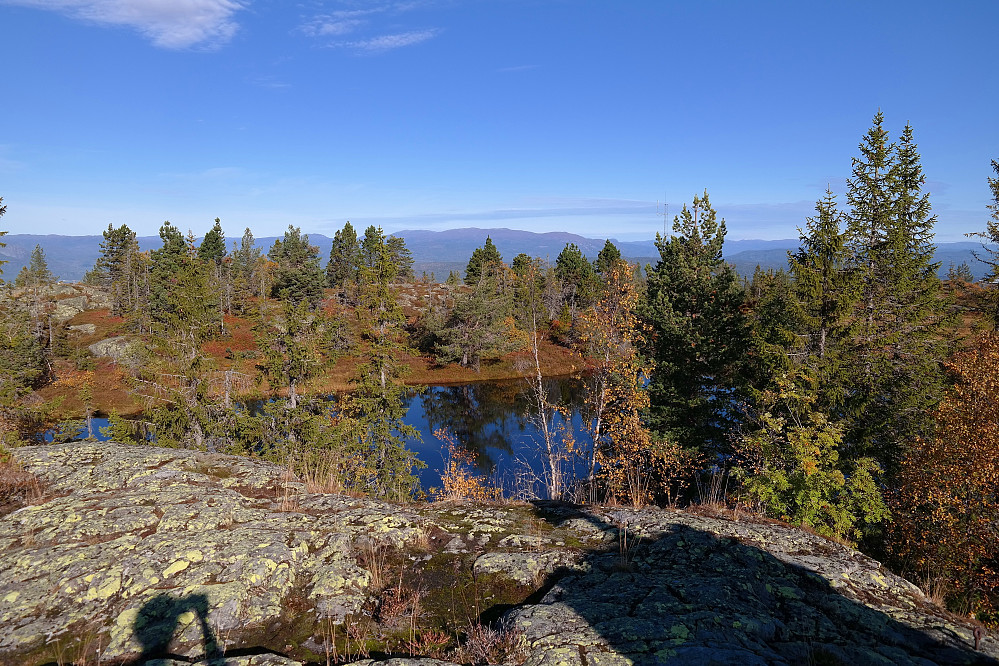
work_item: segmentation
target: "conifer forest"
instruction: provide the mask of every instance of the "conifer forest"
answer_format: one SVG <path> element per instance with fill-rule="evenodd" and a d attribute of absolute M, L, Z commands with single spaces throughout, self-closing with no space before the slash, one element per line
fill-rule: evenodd
<path fill-rule="evenodd" d="M 421 488 L 414 471 L 424 465 L 406 444 L 420 435 L 405 420 L 404 397 L 431 367 L 448 381 L 509 376 L 527 385 L 539 431 L 543 468 L 534 490 L 541 498 L 586 503 L 708 507 L 791 523 L 857 546 L 899 571 L 942 590 L 951 609 L 999 622 L 999 177 L 999 162 L 980 178 L 992 202 L 970 235 L 983 242 L 976 258 L 991 267 L 988 277 L 975 283 L 967 265 L 952 267 L 944 280 L 934 259 L 934 213 L 912 126 L 890 132 L 880 111 L 860 141 L 844 192 L 828 189 L 799 227 L 800 245 L 781 270 L 760 270 L 745 280 L 722 257 L 727 222 L 716 214 L 707 191 L 695 195 L 672 221 L 672 232 L 657 236 L 658 262 L 630 264 L 610 240 L 594 259 L 569 243 L 554 261 L 522 254 L 505 258 L 489 237 L 469 256 L 464 274 L 414 275 L 412 255 L 402 238 L 344 223 L 327 258 L 293 226 L 265 252 L 255 245 L 251 229 L 228 239 L 220 218 L 200 237 L 163 222 L 160 248 L 143 252 L 126 223 L 104 229 L 99 258 L 82 285 L 106 304 L 81 316 L 107 336 L 127 341 L 114 360 L 97 358 L 51 318 L 60 292 L 40 245 L 18 275 L 4 274 L 0 304 L 0 462 L 22 444 L 95 435 L 94 416 L 108 417 L 107 435 L 118 441 L 219 452 L 277 461 L 325 491 L 367 495 L 395 502 L 464 497 L 504 501 L 463 455 L 460 436 L 440 433 L 450 455 L 440 489 Z M 545 392 L 544 379 L 575 369 L 585 384 L 584 435 L 570 431 L 565 408 Z"/>

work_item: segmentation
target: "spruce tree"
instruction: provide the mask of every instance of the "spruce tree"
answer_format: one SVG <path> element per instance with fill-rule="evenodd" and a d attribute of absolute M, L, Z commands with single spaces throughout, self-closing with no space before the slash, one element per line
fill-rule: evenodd
<path fill-rule="evenodd" d="M 20 287 L 27 287 L 36 289 L 44 285 L 54 282 L 58 279 L 51 272 L 48 267 L 44 252 L 40 245 L 36 244 L 30 256 L 28 265 L 24 266 L 15 281 L 15 286 Z"/>
<path fill-rule="evenodd" d="M 991 165 L 997 177 L 987 179 L 992 195 L 992 203 L 987 207 L 991 214 L 986 223 L 986 230 L 982 232 L 974 232 L 965 235 L 982 239 L 982 253 L 974 252 L 975 258 L 989 266 L 989 271 L 984 280 L 993 286 L 988 292 L 990 304 L 989 316 L 995 330 L 999 330 L 999 251 L 996 247 L 999 242 L 999 162 L 992 160 Z"/>
<path fill-rule="evenodd" d="M 751 313 L 752 335 L 752 349 L 748 359 L 753 379 L 750 391 L 754 397 L 760 397 L 762 391 L 776 387 L 778 380 L 794 368 L 801 326 L 802 314 L 790 276 L 783 270 L 763 270 L 757 266 L 749 286 L 748 308 Z"/>
<path fill-rule="evenodd" d="M 2 204 L 4 198 L 0 197 L 0 218 L 6 213 L 7 206 Z M 9 262 L 6 260 L 0 260 L 0 276 L 3 272 L 2 266 Z M 0 237 L 2 237 L 8 233 L 7 231 L 0 231 Z M 0 241 L 0 248 L 6 247 L 6 244 Z M 2 282 L 1 278 L 0 282 Z"/>
<path fill-rule="evenodd" d="M 599 294 L 599 278 L 593 266 L 585 257 L 575 244 L 569 242 L 558 256 L 555 263 L 555 274 L 561 283 L 563 293 L 573 320 L 578 312 L 592 304 Z"/>
<path fill-rule="evenodd" d="M 179 305 L 173 293 L 180 274 L 182 264 L 189 258 L 187 243 L 179 229 L 166 220 L 159 230 L 159 235 L 163 244 L 160 248 L 151 252 L 150 281 L 150 311 L 153 319 L 162 322 Z"/>
<path fill-rule="evenodd" d="M 319 264 L 318 248 L 310 244 L 308 235 L 303 235 L 299 228 L 290 225 L 282 239 L 276 240 L 267 256 L 277 264 L 276 274 L 271 290 L 272 296 L 290 300 L 294 303 L 307 302 L 310 308 L 315 308 L 323 298 L 323 288 L 326 280 Z"/>
<path fill-rule="evenodd" d="M 221 226 L 220 218 L 215 218 L 214 225 L 212 229 L 205 235 L 198 249 L 198 258 L 204 261 L 220 265 L 226 254 L 226 242 L 224 233 Z"/>
<path fill-rule="evenodd" d="M 342 229 L 335 232 L 326 269 L 327 285 L 332 288 L 345 292 L 350 286 L 356 285 L 361 261 L 360 254 L 360 248 L 356 232 L 348 220 Z"/>
<path fill-rule="evenodd" d="M 594 263 L 594 268 L 599 275 L 604 278 L 611 272 L 617 270 L 622 257 L 620 249 L 608 239 L 603 247 L 600 251 Z"/>
<path fill-rule="evenodd" d="M 805 230 L 799 229 L 800 244 L 798 252 L 788 254 L 790 272 L 800 313 L 798 349 L 799 363 L 813 379 L 816 396 L 816 408 L 834 414 L 841 414 L 844 399 L 848 392 L 848 381 L 844 374 L 845 349 L 851 338 L 851 328 L 857 296 L 856 282 L 851 266 L 843 215 L 838 209 L 835 195 L 827 187 L 826 196 L 815 204 L 816 216 L 807 218 Z"/>
<path fill-rule="evenodd" d="M 413 268 L 413 259 L 412 252 L 407 248 L 403 238 L 395 236 L 389 236 L 386 241 L 391 258 L 397 267 L 397 273 L 395 279 L 401 282 L 410 282 L 414 277 Z"/>
<path fill-rule="evenodd" d="M 674 220 L 674 235 L 667 239 L 657 235 L 656 243 L 661 257 L 648 276 L 646 302 L 641 311 L 651 331 L 648 352 L 656 363 L 649 385 L 650 399 L 649 424 L 652 429 L 685 447 L 695 447 L 715 455 L 728 449 L 727 435 L 736 420 L 744 387 L 744 363 L 751 333 L 744 313 L 745 293 L 733 268 L 722 259 L 722 248 L 726 230 L 724 220 L 718 220 L 705 192 L 704 197 L 695 197 L 691 208 L 686 206 Z"/>
<path fill-rule="evenodd" d="M 261 249 L 256 247 L 253 235 L 249 228 L 245 228 L 238 247 L 234 244 L 231 254 L 231 269 L 235 303 L 237 308 L 243 312 L 247 311 L 247 301 L 253 296 L 263 299 L 268 293 L 267 272 L 264 266 L 265 262 Z"/>
<path fill-rule="evenodd" d="M 223 314 L 231 311 L 233 285 L 232 284 L 231 265 L 226 262 L 226 242 L 220 219 L 216 217 L 211 231 L 207 232 L 197 250 L 197 259 L 207 265 L 213 277 L 212 286 L 219 300 L 219 329 L 223 334 L 225 330 Z"/>
<path fill-rule="evenodd" d="M 379 255 L 385 240 L 383 229 L 370 224 L 366 229 L 364 235 L 360 241 L 361 259 L 361 267 L 373 268 L 380 259 Z"/>
<path fill-rule="evenodd" d="M 366 343 L 352 392 L 341 399 L 342 413 L 355 425 L 347 430 L 356 441 L 349 448 L 358 447 L 365 452 L 368 490 L 376 496 L 399 500 L 409 498 L 418 487 L 418 479 L 412 473 L 414 468 L 425 467 L 405 445 L 407 439 L 420 439 L 417 429 L 402 422 L 408 410 L 404 403 L 405 388 L 399 379 L 404 369 L 400 357 L 409 351 L 402 340 L 405 316 L 390 283 L 398 273 L 381 228 L 370 228 L 365 236 L 371 265 L 362 267 L 359 313 Z"/>
<path fill-rule="evenodd" d="M 910 126 L 906 126 L 898 145 L 890 144 L 880 111 L 860 146 L 861 156 L 853 159 L 853 174 L 848 183 L 850 249 L 860 295 L 854 310 L 852 389 L 847 402 L 848 430 L 846 440 L 852 456 L 871 455 L 892 475 L 908 442 L 927 432 L 932 423 L 928 412 L 942 398 L 943 380 L 940 364 L 944 353 L 941 329 L 944 322 L 944 302 L 941 297 L 937 263 L 933 262 L 932 230 L 935 221 L 924 186 L 925 180 Z"/>
<path fill-rule="evenodd" d="M 96 262 L 93 270 L 88 273 L 88 281 L 97 284 L 109 292 L 111 303 L 111 315 L 120 316 L 146 309 L 146 261 L 140 254 L 135 233 L 124 224 L 117 228 L 109 224 L 108 229 L 103 232 L 103 241 L 100 246 L 101 255 Z"/>
<path fill-rule="evenodd" d="M 502 262 L 502 258 L 498 250 L 491 240 L 490 236 L 487 236 L 484 246 L 480 248 L 476 248 L 473 252 L 466 267 L 464 280 L 465 284 L 470 285 L 475 284 L 480 278 L 484 271 L 495 271 Z"/>

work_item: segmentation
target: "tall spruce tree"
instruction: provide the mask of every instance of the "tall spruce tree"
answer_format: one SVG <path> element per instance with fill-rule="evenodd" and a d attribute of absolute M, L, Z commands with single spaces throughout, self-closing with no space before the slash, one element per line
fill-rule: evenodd
<path fill-rule="evenodd" d="M 933 262 L 932 232 L 934 221 L 927 193 L 923 191 L 925 180 L 910 126 L 906 126 L 898 145 L 889 142 L 888 132 L 883 128 L 883 115 L 879 111 L 860 145 L 860 156 L 853 159 L 852 177 L 848 181 L 847 199 L 850 205 L 848 234 L 860 294 L 854 312 L 852 388 L 846 402 L 849 425 L 846 440 L 850 456 L 873 455 L 889 474 L 893 473 L 906 446 L 918 435 L 926 434 L 932 423 L 929 410 L 941 400 L 943 388 L 941 364 L 944 353 L 941 331 L 945 305 L 940 293 L 939 264 Z"/>
<path fill-rule="evenodd" d="M 219 217 L 214 220 L 213 228 L 207 232 L 197 250 L 198 260 L 204 263 L 211 272 L 213 279 L 211 284 L 219 300 L 219 326 L 220 332 L 225 333 L 224 314 L 230 312 L 233 293 L 232 275 L 230 270 L 231 266 L 226 260 L 226 241 Z"/>
<path fill-rule="evenodd" d="M 801 318 L 799 325 L 798 365 L 803 366 L 813 379 L 816 396 L 815 407 L 832 415 L 840 414 L 848 390 L 844 375 L 845 348 L 851 337 L 850 329 L 857 299 L 856 281 L 851 266 L 843 215 L 838 209 L 835 195 L 827 188 L 826 195 L 815 204 L 816 216 L 807 218 L 805 230 L 799 228 L 800 246 L 796 253 L 788 252 L 789 266 Z"/>
<path fill-rule="evenodd" d="M 649 385 L 650 401 L 649 424 L 652 429 L 681 445 L 714 454 L 722 453 L 729 449 L 727 435 L 736 420 L 744 387 L 744 361 L 750 338 L 750 330 L 743 311 L 745 292 L 734 269 L 721 258 L 726 229 L 724 220 L 718 220 L 705 192 L 703 197 L 695 197 L 691 208 L 686 206 L 674 220 L 674 235 L 667 239 L 656 235 L 660 259 L 649 272 L 646 301 L 642 313 L 651 330 L 648 352 L 656 363 Z"/>
<path fill-rule="evenodd" d="M 391 284 L 398 272 L 382 230 L 378 228 L 369 228 L 365 235 L 368 257 L 362 270 L 359 314 L 364 332 L 365 349 L 354 382 L 355 390 L 341 399 L 341 410 L 356 425 L 349 430 L 356 439 L 356 446 L 366 453 L 368 473 L 367 485 L 372 495 L 398 500 L 407 499 L 418 487 L 418 479 L 411 473 L 415 467 L 425 467 L 405 445 L 407 439 L 420 439 L 419 431 L 403 422 L 408 409 L 404 404 L 405 388 L 399 379 L 404 369 L 399 357 L 408 351 L 402 340 L 405 317 Z"/>
<path fill-rule="evenodd" d="M 0 197 L 0 218 L 6 213 L 7 206 L 2 204 L 4 198 Z M 4 272 L 2 268 L 4 264 L 9 263 L 5 260 L 0 260 L 0 276 Z M 7 231 L 0 231 L 0 237 L 2 237 L 8 233 Z M 6 244 L 0 241 L 0 248 L 6 247 Z M 0 282 L 2 282 L 1 278 Z"/>
<path fill-rule="evenodd" d="M 361 260 L 360 255 L 360 249 L 357 234 L 350 222 L 348 220 L 342 229 L 335 232 L 326 269 L 327 285 L 332 288 L 340 291 L 346 299 L 350 300 L 346 292 L 357 284 Z"/>
<path fill-rule="evenodd" d="M 221 226 L 221 222 L 220 218 L 215 218 L 213 228 L 207 232 L 198 248 L 197 254 L 199 259 L 219 265 L 226 255 L 226 241 L 224 233 Z"/>
<path fill-rule="evenodd" d="M 231 270 L 235 304 L 237 309 L 244 312 L 248 309 L 248 300 L 254 296 L 262 299 L 268 294 L 267 279 L 267 272 L 264 266 L 266 261 L 262 255 L 261 249 L 256 247 L 253 235 L 249 228 L 245 228 L 238 247 L 234 244 L 231 254 Z"/>

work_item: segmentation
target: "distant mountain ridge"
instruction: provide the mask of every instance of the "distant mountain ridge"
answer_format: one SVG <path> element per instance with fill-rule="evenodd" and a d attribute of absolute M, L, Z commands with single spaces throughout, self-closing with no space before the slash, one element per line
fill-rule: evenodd
<path fill-rule="evenodd" d="M 605 238 L 590 238 L 567 232 L 540 233 L 502 228 L 463 228 L 440 231 L 406 230 L 392 234 L 404 238 L 414 258 L 414 269 L 417 275 L 434 273 L 435 279 L 444 280 L 450 270 L 462 272 L 473 251 L 484 244 L 487 236 L 491 238 L 505 260 L 509 262 L 519 253 L 555 260 L 567 244 L 574 243 L 589 259 L 594 259 L 605 244 Z M 0 250 L 0 258 L 10 262 L 3 266 L 3 278 L 11 281 L 28 261 L 36 243 L 44 249 L 50 271 L 64 281 L 78 281 L 92 268 L 100 253 L 101 235 L 76 236 L 56 235 L 10 234 L 2 239 L 8 245 Z M 757 265 L 765 269 L 786 268 L 787 252 L 798 250 L 798 239 L 763 240 L 726 240 L 724 248 L 726 258 L 744 276 L 751 276 Z M 936 258 L 941 264 L 941 275 L 945 276 L 949 266 L 967 262 L 977 280 L 986 275 L 987 267 L 973 257 L 972 252 L 982 247 L 976 242 L 938 243 Z M 626 259 L 644 264 L 657 262 L 659 254 L 654 241 L 618 241 L 609 237 Z M 317 246 L 324 265 L 331 247 L 333 239 L 322 234 L 309 233 L 310 242 Z M 156 249 L 162 245 L 159 236 L 137 237 L 141 250 Z M 255 238 L 255 245 L 266 252 L 280 236 Z M 230 248 L 239 238 L 228 237 L 227 242 Z"/>

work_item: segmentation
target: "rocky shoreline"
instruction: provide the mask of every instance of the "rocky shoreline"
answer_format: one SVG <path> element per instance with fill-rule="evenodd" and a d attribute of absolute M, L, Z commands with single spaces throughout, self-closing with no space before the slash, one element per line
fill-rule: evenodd
<path fill-rule="evenodd" d="M 973 623 L 933 607 L 918 588 L 857 551 L 795 528 L 764 521 L 712 517 L 681 511 L 587 507 L 548 503 L 395 505 L 368 499 L 313 493 L 278 466 L 245 458 L 113 443 L 77 442 L 16 449 L 16 461 L 43 482 L 43 496 L 0 519 L 0 664 L 97 663 L 114 664 L 273 666 L 329 662 L 436 664 L 504 659 L 525 664 L 999 664 L 999 643 L 985 635 L 976 645 Z"/>

